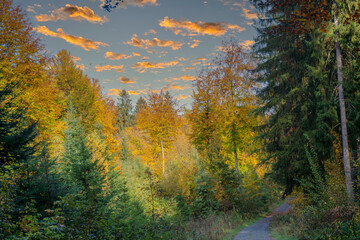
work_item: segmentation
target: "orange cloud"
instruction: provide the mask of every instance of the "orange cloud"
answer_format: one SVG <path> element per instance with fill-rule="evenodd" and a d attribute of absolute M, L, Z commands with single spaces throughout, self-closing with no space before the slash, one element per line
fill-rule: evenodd
<path fill-rule="evenodd" d="M 74 5 L 66 4 L 65 7 L 52 11 L 51 14 L 43 14 L 35 16 L 36 20 L 40 22 L 53 21 L 64 20 L 73 19 L 71 20 L 81 21 L 85 20 L 92 23 L 99 23 L 101 24 L 108 21 L 109 20 L 105 17 L 102 18 L 94 13 L 94 11 L 87 7 L 81 7 Z"/>
<path fill-rule="evenodd" d="M 186 99 L 190 97 L 190 95 L 181 95 L 175 99 L 179 100 L 183 100 Z"/>
<path fill-rule="evenodd" d="M 139 95 L 140 93 L 132 90 L 128 90 L 130 91 L 127 91 L 129 95 Z"/>
<path fill-rule="evenodd" d="M 85 66 L 84 64 L 80 64 L 76 65 L 77 67 L 83 71 L 84 71 L 86 67 Z"/>
<path fill-rule="evenodd" d="M 122 90 L 118 89 L 109 89 L 108 95 L 119 96 L 121 94 Z"/>
<path fill-rule="evenodd" d="M 250 48 L 255 42 L 252 40 L 246 40 L 244 41 L 239 43 L 239 45 L 243 47 L 245 49 L 250 49 Z"/>
<path fill-rule="evenodd" d="M 192 67 L 186 67 L 182 68 L 182 71 L 185 72 L 190 70 L 194 70 L 196 68 Z"/>
<path fill-rule="evenodd" d="M 194 66 L 195 66 L 199 64 L 205 64 L 205 60 L 206 61 L 208 60 L 205 58 L 197 58 L 193 60 L 192 61 L 191 65 Z"/>
<path fill-rule="evenodd" d="M 77 62 L 78 61 L 82 59 L 80 57 L 72 56 L 71 57 L 73 62 Z"/>
<path fill-rule="evenodd" d="M 156 34 L 157 32 L 155 30 L 151 29 L 149 31 L 144 33 L 145 36 L 151 34 Z"/>
<path fill-rule="evenodd" d="M 119 80 L 123 83 L 125 84 L 129 84 L 136 83 L 136 81 L 134 81 L 127 77 L 119 77 L 118 80 Z"/>
<path fill-rule="evenodd" d="M 130 55 L 123 54 L 110 52 L 106 52 L 104 56 L 106 58 L 111 60 L 115 60 L 126 59 L 131 58 L 136 56 L 140 56 L 140 54 L 135 52 L 134 52 Z"/>
<path fill-rule="evenodd" d="M 50 30 L 45 26 L 39 26 L 33 29 L 36 31 L 44 35 L 63 39 L 67 42 L 71 44 L 79 46 L 83 48 L 84 50 L 89 51 L 93 49 L 96 50 L 101 46 L 109 46 L 108 44 L 100 42 L 89 40 L 91 39 L 86 39 L 82 37 L 75 36 L 67 34 L 60 28 L 57 29 L 57 33 Z"/>
<path fill-rule="evenodd" d="M 154 40 L 142 39 L 138 39 L 135 37 L 134 36 L 131 40 L 131 41 L 126 42 L 126 44 L 145 49 L 147 49 L 150 47 L 170 47 L 173 49 L 171 50 L 176 50 L 180 49 L 183 44 L 183 43 L 171 41 L 172 40 L 160 40 L 157 38 L 152 39 Z"/>
<path fill-rule="evenodd" d="M 189 85 L 183 86 L 176 85 L 172 84 L 173 85 L 169 85 L 168 88 L 170 88 L 172 90 L 184 90 L 190 88 L 190 86 Z"/>
<path fill-rule="evenodd" d="M 217 23 L 209 22 L 205 22 L 201 21 L 193 22 L 184 20 L 180 20 L 170 19 L 166 17 L 158 23 L 160 26 L 171 30 L 177 35 L 180 33 L 183 35 L 206 35 L 221 36 L 225 34 L 229 30 L 235 30 L 241 32 L 246 29 L 234 24 L 233 25 L 222 22 L 215 22 Z M 187 31 L 187 33 L 184 33 L 183 30 Z"/>
<path fill-rule="evenodd" d="M 200 42 L 200 40 L 198 40 L 194 39 L 192 44 L 191 44 L 190 48 L 194 48 L 198 46 Z"/>
<path fill-rule="evenodd" d="M 138 62 L 131 67 L 132 68 L 136 68 L 137 70 L 138 71 L 142 73 L 146 71 L 146 69 L 159 69 L 167 67 L 171 67 L 177 65 L 179 62 L 175 60 L 174 61 L 166 62 L 151 63 L 149 62 Z"/>
<path fill-rule="evenodd" d="M 182 75 L 184 76 L 176 77 L 175 77 L 170 80 L 177 81 L 182 80 L 187 81 L 191 81 L 196 80 L 196 77 L 195 76 L 187 75 Z"/>
<path fill-rule="evenodd" d="M 123 65 L 116 66 L 106 65 L 102 66 L 96 65 L 94 69 L 96 72 L 107 71 L 114 70 L 118 72 L 123 72 Z"/>
<path fill-rule="evenodd" d="M 247 8 L 242 8 L 243 12 L 244 12 L 244 16 L 248 19 L 250 20 L 251 19 L 258 19 L 258 17 L 256 13 L 251 13 L 250 10 L 246 9 Z"/>
<path fill-rule="evenodd" d="M 126 5 L 130 5 L 140 7 L 144 7 L 146 4 L 151 5 L 158 6 L 157 0 L 126 0 L 122 1 L 119 5 L 121 7 L 126 7 Z"/>

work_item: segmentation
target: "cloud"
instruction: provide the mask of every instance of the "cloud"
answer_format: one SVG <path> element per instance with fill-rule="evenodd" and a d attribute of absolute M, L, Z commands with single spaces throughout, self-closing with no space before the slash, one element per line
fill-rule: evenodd
<path fill-rule="evenodd" d="M 122 90 L 113 88 L 114 89 L 109 89 L 108 95 L 119 96 L 121 94 Z"/>
<path fill-rule="evenodd" d="M 130 5 L 140 7 L 144 7 L 145 5 L 149 5 L 158 6 L 157 0 L 126 0 L 122 1 L 119 5 L 121 7 L 127 7 L 125 6 Z"/>
<path fill-rule="evenodd" d="M 183 43 L 171 41 L 172 40 L 160 40 L 157 38 L 153 38 L 152 40 L 136 38 L 137 37 L 134 37 L 130 39 L 132 40 L 124 43 L 137 47 L 145 49 L 147 49 L 150 47 L 170 47 L 173 49 L 171 50 L 176 50 L 180 49 L 183 44 Z"/>
<path fill-rule="evenodd" d="M 139 95 L 140 93 L 132 90 L 128 90 L 130 91 L 127 91 L 129 95 Z"/>
<path fill-rule="evenodd" d="M 204 35 L 221 36 L 225 34 L 229 30 L 235 30 L 241 32 L 246 29 L 234 24 L 229 24 L 222 22 L 205 22 L 201 21 L 193 22 L 184 20 L 180 20 L 170 19 L 166 16 L 163 20 L 160 21 L 159 26 L 172 30 L 176 35 L 180 34 L 185 35 Z M 187 31 L 187 33 L 184 33 L 183 30 Z"/>
<path fill-rule="evenodd" d="M 204 64 L 202 65 L 206 64 L 207 59 L 205 58 L 197 58 L 193 60 L 192 61 L 191 65 L 194 66 L 201 64 Z"/>
<path fill-rule="evenodd" d="M 176 57 L 176 59 L 178 59 L 180 61 L 188 61 L 188 59 L 183 57 L 178 58 L 180 57 Z"/>
<path fill-rule="evenodd" d="M 182 80 L 187 81 L 191 81 L 196 80 L 196 77 L 195 76 L 187 75 L 182 75 L 184 76 L 176 77 L 175 77 L 170 80 L 177 81 Z"/>
<path fill-rule="evenodd" d="M 157 32 L 155 30 L 151 29 L 149 31 L 144 33 L 145 36 L 151 34 L 156 34 Z"/>
<path fill-rule="evenodd" d="M 36 14 L 36 12 L 34 8 L 34 6 L 31 6 L 29 5 L 26 10 L 26 11 L 31 12 L 35 14 Z"/>
<path fill-rule="evenodd" d="M 177 65 L 179 62 L 175 60 L 174 61 L 166 62 L 151 63 L 149 62 L 138 62 L 131 67 L 131 68 L 135 68 L 141 73 L 145 72 L 147 68 L 148 69 L 160 69 L 168 67 L 171 67 Z"/>
<path fill-rule="evenodd" d="M 105 16 L 102 18 L 94 13 L 94 11 L 87 7 L 81 7 L 74 5 L 66 4 L 65 7 L 52 11 L 51 14 L 43 14 L 35 16 L 36 20 L 40 22 L 53 21 L 64 20 L 73 19 L 71 20 L 81 21 L 85 20 L 92 23 L 99 23 L 101 24 L 108 21 L 108 20 Z"/>
<path fill-rule="evenodd" d="M 198 40 L 194 39 L 192 44 L 191 44 L 190 48 L 194 48 L 198 46 L 200 42 L 200 40 Z"/>
<path fill-rule="evenodd" d="M 249 50 L 251 46 L 255 43 L 254 40 L 246 40 L 241 42 L 238 44 L 244 48 L 244 49 L 248 49 Z"/>
<path fill-rule="evenodd" d="M 190 70 L 194 70 L 196 68 L 192 67 L 186 67 L 182 68 L 182 71 L 185 72 Z"/>
<path fill-rule="evenodd" d="M 166 87 L 172 90 L 184 90 L 190 88 L 190 86 L 189 85 L 183 86 L 181 86 L 173 84 L 171 85 L 169 85 Z"/>
<path fill-rule="evenodd" d="M 191 95 L 179 95 L 181 96 L 175 98 L 178 100 L 183 100 L 191 97 L 189 96 Z"/>
<path fill-rule="evenodd" d="M 76 66 L 83 71 L 86 69 L 85 65 L 83 64 L 77 64 Z"/>
<path fill-rule="evenodd" d="M 258 17 L 256 13 L 251 13 L 250 10 L 246 9 L 247 8 L 242 8 L 242 9 L 244 13 L 244 17 L 245 15 L 246 19 L 252 20 L 250 19 L 258 19 Z"/>
<path fill-rule="evenodd" d="M 115 66 L 107 65 L 102 66 L 96 65 L 94 69 L 96 72 L 107 71 L 114 70 L 118 72 L 123 72 L 123 69 L 124 65 Z"/>
<path fill-rule="evenodd" d="M 101 46 L 109 46 L 108 44 L 96 41 L 92 41 L 92 40 L 77 36 L 75 36 L 67 34 L 60 28 L 57 29 L 57 33 L 50 30 L 45 26 L 39 26 L 33 29 L 36 31 L 44 35 L 63 39 L 67 42 L 71 44 L 76 45 L 81 47 L 85 50 L 88 51 L 92 50 L 96 50 Z"/>
<path fill-rule="evenodd" d="M 119 77 L 118 80 L 125 84 L 129 84 L 136 83 L 136 81 L 129 79 L 131 78 L 125 77 Z"/>
<path fill-rule="evenodd" d="M 140 56 L 140 54 L 136 52 L 134 52 L 130 55 L 122 54 L 120 53 L 106 52 L 104 56 L 106 58 L 111 60 L 115 60 L 126 59 L 131 58 L 136 56 Z"/>
<path fill-rule="evenodd" d="M 80 57 L 72 56 L 71 57 L 71 58 L 73 62 L 77 62 L 78 61 L 82 59 Z"/>

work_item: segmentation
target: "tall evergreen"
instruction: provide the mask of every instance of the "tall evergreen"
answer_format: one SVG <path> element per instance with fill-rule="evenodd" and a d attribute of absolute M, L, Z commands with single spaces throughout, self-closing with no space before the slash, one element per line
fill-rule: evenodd
<path fill-rule="evenodd" d="M 118 98 L 117 111 L 118 109 L 117 123 L 120 129 L 124 129 L 134 124 L 134 120 L 133 109 L 132 103 L 129 95 L 126 90 L 122 90 L 120 95 Z"/>
<path fill-rule="evenodd" d="M 256 80 L 263 86 L 259 93 L 264 105 L 259 110 L 268 115 L 268 119 L 263 127 L 262 137 L 265 142 L 265 147 L 268 153 L 267 161 L 273 163 L 273 177 L 285 186 L 285 194 L 290 193 L 294 187 L 299 184 L 300 180 L 310 175 L 310 167 L 306 157 L 304 136 L 306 132 L 314 143 L 320 166 L 323 166 L 324 161 L 333 156 L 332 147 L 333 140 L 337 136 L 332 131 L 338 122 L 336 111 L 334 91 L 336 84 L 330 79 L 334 72 L 333 64 L 328 62 L 331 46 L 327 42 L 324 34 L 317 29 L 300 35 L 295 35 L 289 31 L 273 32 L 274 27 L 281 30 L 283 26 L 296 8 L 295 4 L 286 8 L 277 8 L 275 12 L 270 10 L 273 6 L 268 6 L 264 14 L 265 18 L 261 20 L 257 28 L 259 33 L 255 49 L 260 62 L 257 69 L 259 76 Z M 261 1 L 253 1 L 259 9 L 265 9 L 258 6 Z"/>

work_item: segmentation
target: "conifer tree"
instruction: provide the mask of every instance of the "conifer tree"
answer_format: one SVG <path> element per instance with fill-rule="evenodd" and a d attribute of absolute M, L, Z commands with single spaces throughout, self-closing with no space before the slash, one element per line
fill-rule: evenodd
<path fill-rule="evenodd" d="M 122 90 L 120 95 L 118 98 L 117 110 L 118 109 L 117 123 L 120 129 L 123 129 L 130 126 L 134 124 L 133 106 L 132 105 L 130 97 L 126 90 Z"/>

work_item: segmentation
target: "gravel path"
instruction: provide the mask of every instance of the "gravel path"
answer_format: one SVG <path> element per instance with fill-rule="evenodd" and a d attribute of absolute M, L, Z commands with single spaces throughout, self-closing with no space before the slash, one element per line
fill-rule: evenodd
<path fill-rule="evenodd" d="M 270 215 L 259 221 L 250 226 L 245 228 L 240 232 L 237 234 L 233 240 L 272 240 L 274 239 L 270 236 L 269 225 L 272 215 L 277 214 L 286 213 L 291 207 L 288 203 L 284 203 L 278 208 Z"/>

